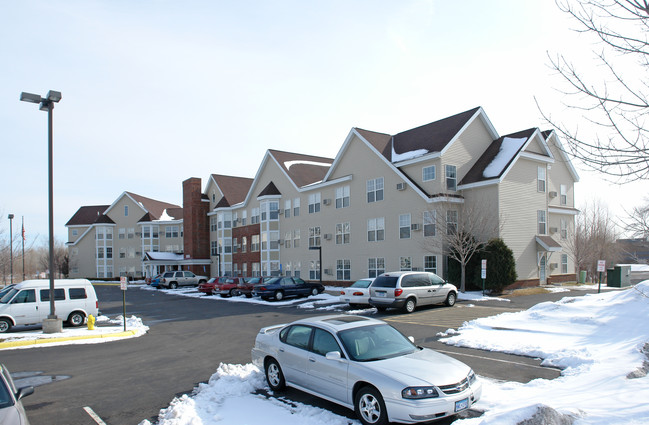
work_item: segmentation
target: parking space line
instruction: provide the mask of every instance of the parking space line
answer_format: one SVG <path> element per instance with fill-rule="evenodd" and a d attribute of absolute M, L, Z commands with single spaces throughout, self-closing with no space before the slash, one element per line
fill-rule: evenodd
<path fill-rule="evenodd" d="M 435 348 L 434 351 L 451 355 L 455 355 L 475 358 L 504 363 L 522 366 L 527 367 L 548 370 L 546 369 L 562 370 L 554 367 L 550 367 L 535 365 L 513 361 L 493 358 L 484 356 L 480 356 L 471 354 L 463 353 L 454 351 L 442 350 Z"/>
<path fill-rule="evenodd" d="M 87 406 L 83 408 L 95 422 L 99 425 L 108 425 L 89 407 Z"/>

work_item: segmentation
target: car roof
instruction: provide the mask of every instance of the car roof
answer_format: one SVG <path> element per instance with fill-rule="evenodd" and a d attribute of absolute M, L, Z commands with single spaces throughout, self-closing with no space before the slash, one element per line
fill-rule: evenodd
<path fill-rule="evenodd" d="M 18 290 L 26 288 L 49 288 L 50 283 L 49 279 L 35 279 L 33 280 L 26 280 L 16 284 L 13 286 Z M 91 285 L 90 281 L 86 279 L 55 279 L 54 284 L 55 288 L 59 288 L 71 286 L 84 286 Z"/>
<path fill-rule="evenodd" d="M 384 321 L 363 316 L 353 315 L 327 315 L 323 316 L 318 316 L 299 320 L 291 323 L 292 324 L 298 324 L 315 325 L 329 330 L 333 332 L 336 332 L 348 329 L 371 325 L 386 324 Z"/>

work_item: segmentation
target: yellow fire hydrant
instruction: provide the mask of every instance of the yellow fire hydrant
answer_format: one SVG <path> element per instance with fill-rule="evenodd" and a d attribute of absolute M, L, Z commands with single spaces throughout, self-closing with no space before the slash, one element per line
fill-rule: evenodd
<path fill-rule="evenodd" d="M 95 318 L 91 313 L 88 317 L 87 324 L 88 330 L 94 330 L 95 321 L 97 320 Z"/>

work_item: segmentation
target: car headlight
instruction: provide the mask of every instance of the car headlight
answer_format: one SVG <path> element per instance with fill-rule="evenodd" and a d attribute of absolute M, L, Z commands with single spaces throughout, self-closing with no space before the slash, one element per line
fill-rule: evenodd
<path fill-rule="evenodd" d="M 406 399 L 416 399 L 435 398 L 439 397 L 437 390 L 433 387 L 409 387 L 402 390 L 402 397 Z"/>
<path fill-rule="evenodd" d="M 473 370 L 470 370 L 469 375 L 468 373 L 467 379 L 470 385 L 472 385 L 476 380 L 476 376 Z"/>

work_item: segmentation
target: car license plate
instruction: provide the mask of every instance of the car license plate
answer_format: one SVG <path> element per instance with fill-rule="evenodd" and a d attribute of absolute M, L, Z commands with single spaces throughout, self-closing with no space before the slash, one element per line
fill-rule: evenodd
<path fill-rule="evenodd" d="M 455 402 L 455 412 L 458 412 L 466 409 L 469 407 L 468 403 L 468 398 Z"/>
<path fill-rule="evenodd" d="M 347 302 L 351 301 L 350 300 L 349 298 L 343 298 L 342 301 Z"/>
<path fill-rule="evenodd" d="M 386 292 L 378 292 L 376 293 L 378 297 L 386 297 Z"/>

